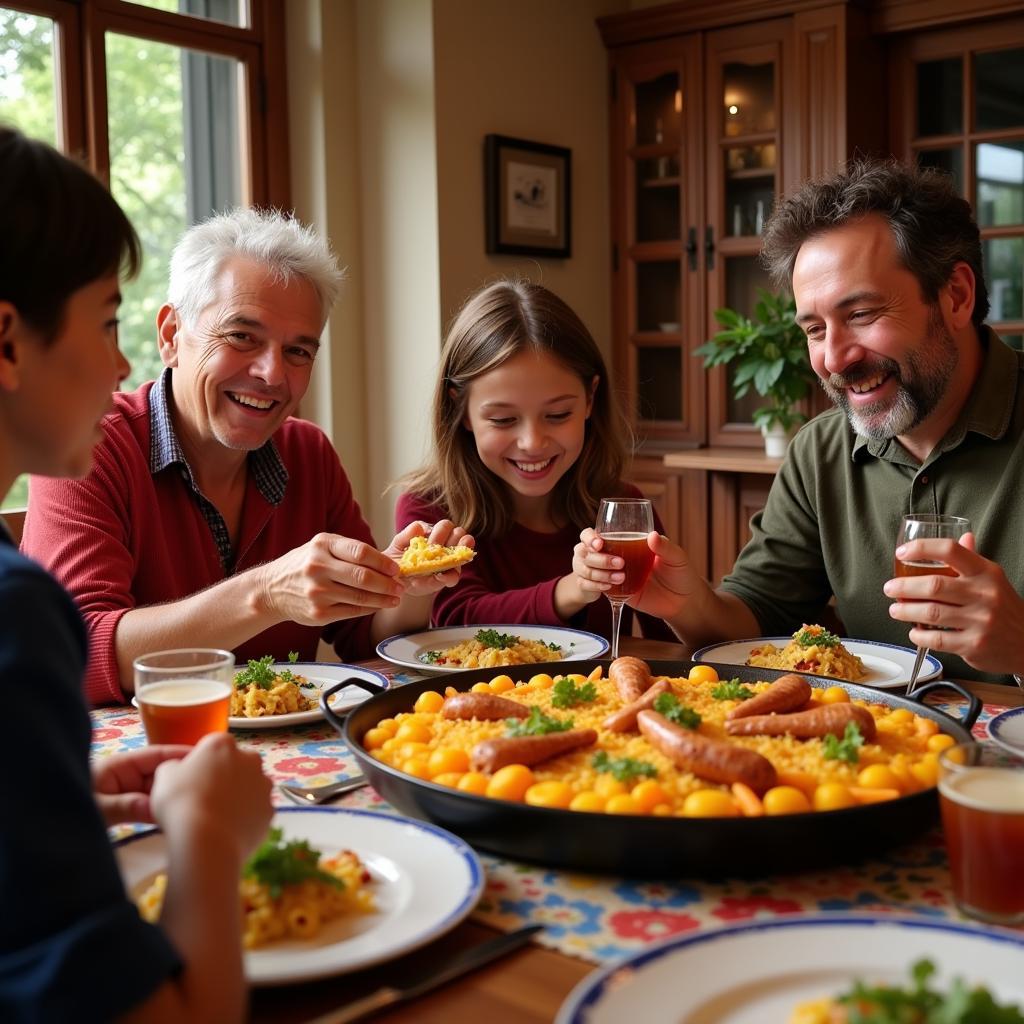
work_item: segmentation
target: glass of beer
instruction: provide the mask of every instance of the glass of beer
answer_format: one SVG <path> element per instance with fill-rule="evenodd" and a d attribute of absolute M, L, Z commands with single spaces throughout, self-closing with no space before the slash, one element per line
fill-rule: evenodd
<path fill-rule="evenodd" d="M 1024 926 L 1024 759 L 991 744 L 969 743 L 947 748 L 940 756 L 939 796 L 955 902 L 963 913 L 992 924 L 1012 926 Z"/>
<path fill-rule="evenodd" d="M 909 541 L 927 539 L 947 539 L 958 540 L 971 529 L 970 521 L 964 517 L 940 514 L 922 513 L 913 513 L 904 516 L 897 540 L 897 547 Z M 906 561 L 894 558 L 894 577 L 937 575 L 952 576 L 958 575 L 951 567 L 941 561 L 925 559 Z M 918 645 L 917 654 L 909 682 L 908 694 L 913 692 L 922 665 L 929 649 Z"/>
<path fill-rule="evenodd" d="M 149 744 L 194 744 L 207 733 L 227 731 L 230 695 L 233 681 L 235 660 L 233 652 L 217 649 L 190 648 L 155 652 L 141 656 L 133 661 L 136 698 Z"/>
<path fill-rule="evenodd" d="M 648 499 L 615 499 L 601 499 L 596 526 L 596 530 L 603 540 L 603 552 L 620 557 L 624 560 L 624 582 L 612 585 L 605 593 L 611 603 L 612 617 L 611 658 L 617 658 L 622 609 L 626 601 L 640 592 L 646 584 L 654 564 L 654 555 L 647 543 L 647 535 L 654 530 L 652 505 Z"/>

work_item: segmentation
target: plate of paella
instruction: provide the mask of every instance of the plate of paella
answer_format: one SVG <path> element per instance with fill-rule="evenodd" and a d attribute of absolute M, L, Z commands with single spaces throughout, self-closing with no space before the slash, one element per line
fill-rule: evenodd
<path fill-rule="evenodd" d="M 878 642 L 864 641 L 832 635 L 818 626 L 806 626 L 792 635 L 753 638 L 707 646 L 693 653 L 692 660 L 796 671 L 855 683 L 880 689 L 900 688 L 907 685 L 917 652 L 912 648 Z M 934 657 L 927 654 L 918 678 L 919 683 L 939 678 L 943 665 Z"/>
<path fill-rule="evenodd" d="M 549 662 L 601 658 L 609 648 L 608 641 L 595 634 L 566 627 L 513 624 L 442 627 L 390 637 L 376 647 L 379 656 L 399 666 L 427 674 Z"/>
<path fill-rule="evenodd" d="M 857 1016 L 857 1020 L 925 1020 L 899 999 L 901 993 L 913 996 L 920 976 L 937 1003 L 927 1018 L 957 1020 L 980 1019 L 953 1011 L 954 1004 L 965 1012 L 972 992 L 981 987 L 1003 1010 L 990 1009 L 986 1020 L 1022 1020 L 1024 1016 L 1009 1016 L 1014 1007 L 1024 1014 L 1024 976 L 1019 968 L 1024 956 L 1024 939 L 1020 935 L 946 921 L 892 916 L 846 915 L 754 922 L 714 931 L 679 936 L 644 949 L 625 960 L 589 975 L 577 985 L 559 1011 L 555 1024 L 608 1024 L 634 1018 L 649 1024 L 810 1024 L 850 1020 L 836 1003 L 860 982 L 865 1004 L 873 997 L 885 999 L 892 1016 Z M 927 959 L 932 971 L 917 966 Z"/>

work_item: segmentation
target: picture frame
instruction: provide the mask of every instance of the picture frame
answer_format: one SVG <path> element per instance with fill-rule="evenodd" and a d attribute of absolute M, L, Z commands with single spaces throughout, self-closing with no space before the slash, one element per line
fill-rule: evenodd
<path fill-rule="evenodd" d="M 571 149 L 489 133 L 485 138 L 485 165 L 486 249 L 487 253 L 563 258 L 571 257 Z"/>

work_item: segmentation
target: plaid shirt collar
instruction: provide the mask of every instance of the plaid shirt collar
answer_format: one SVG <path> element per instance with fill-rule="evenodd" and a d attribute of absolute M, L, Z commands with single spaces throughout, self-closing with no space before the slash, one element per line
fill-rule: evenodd
<path fill-rule="evenodd" d="M 172 370 L 166 367 L 151 388 L 149 398 L 150 426 L 151 430 L 150 467 L 151 474 L 155 475 L 175 465 L 195 498 L 214 536 L 225 572 L 230 572 L 234 557 L 226 524 L 216 507 L 200 492 L 175 432 L 169 409 L 169 394 Z M 276 507 L 283 499 L 288 478 L 288 473 L 271 438 L 266 443 L 248 455 L 248 466 L 258 490 L 268 503 Z"/>

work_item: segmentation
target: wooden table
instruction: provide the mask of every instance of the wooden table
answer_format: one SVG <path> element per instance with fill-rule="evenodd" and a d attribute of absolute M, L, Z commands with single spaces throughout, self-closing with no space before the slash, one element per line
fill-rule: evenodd
<path fill-rule="evenodd" d="M 446 985 L 412 1003 L 401 1005 L 372 1018 L 382 1024 L 450 1024 L 454 1021 L 485 1021 L 489 1024 L 550 1024 L 569 991 L 593 969 L 594 965 L 533 944 L 493 964 Z M 252 1000 L 252 1020 L 260 1022 L 302 1022 L 387 985 L 408 978 L 411 973 L 443 961 L 455 950 L 474 945 L 498 934 L 496 930 L 469 920 L 437 942 L 420 951 L 363 972 L 294 987 L 255 990 Z M 623 637 L 622 652 L 652 660 L 689 660 L 689 650 L 682 645 Z M 1024 690 L 997 684 L 968 682 L 965 687 L 986 701 L 1011 706 L 1024 706 Z"/>

